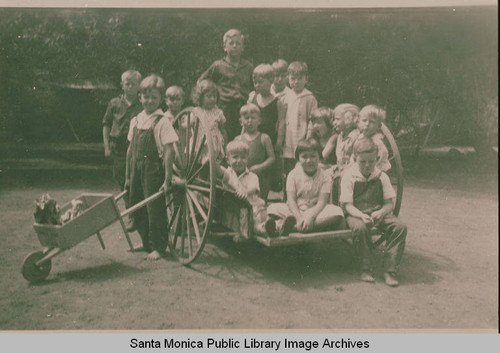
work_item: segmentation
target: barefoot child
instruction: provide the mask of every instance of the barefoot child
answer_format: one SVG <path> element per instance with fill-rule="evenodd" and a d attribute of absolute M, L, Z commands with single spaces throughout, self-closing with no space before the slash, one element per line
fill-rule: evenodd
<path fill-rule="evenodd" d="M 347 216 L 346 220 L 353 233 L 353 238 L 357 254 L 360 258 L 362 269 L 361 280 L 369 282 L 375 281 L 372 275 L 371 250 L 371 240 L 370 229 L 374 226 L 381 230 L 386 243 L 387 258 L 384 265 L 384 279 L 386 284 L 390 286 L 397 286 L 398 282 L 395 277 L 404 251 L 407 228 L 397 217 L 392 214 L 393 208 L 393 200 L 396 195 L 387 175 L 376 167 L 377 157 L 377 147 L 371 139 L 364 137 L 359 139 L 354 143 L 353 152 L 355 164 L 346 170 L 342 176 L 340 202 L 343 206 Z"/>
<path fill-rule="evenodd" d="M 245 104 L 248 95 L 252 90 L 252 77 L 253 65 L 248 61 L 242 58 L 244 47 L 244 37 L 238 29 L 231 29 L 224 34 L 223 39 L 223 47 L 226 55 L 223 59 L 215 61 L 198 79 L 198 83 L 207 79 L 213 81 L 217 86 L 220 98 L 220 108 L 222 109 L 227 120 L 227 129 L 229 140 L 233 139 L 240 134 L 240 127 L 238 121 L 240 107 Z"/>
<path fill-rule="evenodd" d="M 138 94 L 139 85 L 141 80 L 141 74 L 133 70 L 128 70 L 121 75 L 121 85 L 123 90 L 123 94 L 112 99 L 109 103 L 103 119 L 103 137 L 105 156 L 112 159 L 113 163 L 113 175 L 115 180 L 119 186 L 120 190 L 124 190 L 126 163 L 126 159 L 128 144 L 127 136 L 131 119 L 139 113 L 142 109 Z M 129 200 L 129 195 L 125 195 L 124 199 L 126 207 L 130 207 Z M 135 229 L 131 218 L 131 221 L 127 228 L 130 232 Z"/>
<path fill-rule="evenodd" d="M 179 140 L 169 120 L 163 116 L 163 111 L 159 108 L 165 88 L 164 82 L 158 75 L 152 75 L 145 78 L 139 86 L 140 100 L 144 109 L 131 122 L 128 137 L 130 144 L 127 154 L 127 163 L 126 184 L 130 191 L 130 204 L 136 204 L 160 190 L 167 190 L 170 186 L 172 174 L 173 152 L 173 143 Z M 160 197 L 134 212 L 134 221 L 142 241 L 142 246 L 136 248 L 137 251 L 142 250 L 149 253 L 146 259 L 157 260 L 164 254 L 168 242 L 167 237 L 167 222 L 165 201 L 164 197 Z"/>
<path fill-rule="evenodd" d="M 170 86 L 165 93 L 166 102 L 168 109 L 165 113 L 164 116 L 168 118 L 172 125 L 177 114 L 181 111 L 184 104 L 185 96 L 184 90 L 178 86 Z"/>
<path fill-rule="evenodd" d="M 261 114 L 259 108 L 253 104 L 246 104 L 240 110 L 240 121 L 243 128 L 242 134 L 235 139 L 245 142 L 248 146 L 249 150 L 248 159 L 248 165 L 250 172 L 254 173 L 259 177 L 260 185 L 260 196 L 266 201 L 269 192 L 273 177 L 273 167 L 275 160 L 274 149 L 270 137 L 266 134 L 258 131 L 261 120 Z"/>
<path fill-rule="evenodd" d="M 286 183 L 287 203 L 274 203 L 269 206 L 267 212 L 270 217 L 277 219 L 277 226 L 280 231 L 280 235 L 285 236 L 292 230 L 296 230 L 300 232 L 307 232 L 334 229 L 338 228 L 343 222 L 343 213 L 340 207 L 327 203 L 329 196 L 331 185 L 331 178 L 319 167 L 319 163 L 321 148 L 317 141 L 313 139 L 299 140 L 295 153 L 297 162 L 294 169 L 289 173 Z"/>

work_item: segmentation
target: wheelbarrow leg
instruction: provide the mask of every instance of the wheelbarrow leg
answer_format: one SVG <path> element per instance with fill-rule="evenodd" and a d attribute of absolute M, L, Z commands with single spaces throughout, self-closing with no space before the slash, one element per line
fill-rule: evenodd
<path fill-rule="evenodd" d="M 124 222 L 122 217 L 120 215 L 119 220 L 119 221 L 121 225 L 123 231 L 129 246 L 131 252 L 132 251 L 134 250 L 134 248 L 130 238 Z"/>
<path fill-rule="evenodd" d="M 105 250 L 105 245 L 104 243 L 101 235 L 100 232 L 96 232 L 96 235 L 100 243 L 102 250 Z"/>

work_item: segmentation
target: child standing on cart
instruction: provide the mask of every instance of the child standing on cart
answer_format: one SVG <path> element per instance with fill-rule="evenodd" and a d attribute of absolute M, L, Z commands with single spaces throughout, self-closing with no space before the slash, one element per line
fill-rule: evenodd
<path fill-rule="evenodd" d="M 144 110 L 131 120 L 128 138 L 130 144 L 127 154 L 127 162 L 126 185 L 130 191 L 130 204 L 136 204 L 162 189 L 167 190 L 170 186 L 174 153 L 173 144 L 178 141 L 178 137 L 168 118 L 164 117 L 163 111 L 159 108 L 165 88 L 164 80 L 156 75 L 150 75 L 143 80 L 139 87 L 139 97 Z M 134 248 L 138 251 L 145 251 L 149 253 L 147 257 L 148 260 L 157 260 L 164 255 L 168 241 L 165 197 L 161 197 L 134 212 L 134 221 L 142 241 L 142 246 Z"/>
<path fill-rule="evenodd" d="M 396 275 L 404 250 L 407 231 L 406 225 L 401 222 L 393 213 L 393 200 L 396 195 L 389 178 L 385 173 L 376 167 L 377 159 L 377 145 L 369 138 L 364 137 L 359 139 L 354 143 L 353 152 L 355 163 L 344 172 L 341 181 L 341 187 L 340 202 L 343 206 L 347 216 L 346 220 L 353 233 L 353 240 L 357 254 L 361 261 L 361 281 L 373 282 L 371 254 L 372 247 L 370 229 L 375 226 L 382 231 L 386 246 L 387 258 L 384 265 L 384 279 L 386 284 L 393 287 L 398 285 Z"/>

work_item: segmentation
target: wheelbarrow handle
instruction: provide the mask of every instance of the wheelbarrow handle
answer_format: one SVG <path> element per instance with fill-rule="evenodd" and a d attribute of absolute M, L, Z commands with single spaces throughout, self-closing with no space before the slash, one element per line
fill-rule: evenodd
<path fill-rule="evenodd" d="M 115 196 L 114 195 L 114 200 L 117 201 L 124 197 L 127 193 L 127 190 L 125 190 L 123 191 Z"/>
<path fill-rule="evenodd" d="M 127 215 L 132 212 L 133 212 L 142 207 L 165 194 L 166 194 L 166 192 L 162 190 L 161 190 L 145 199 L 131 207 L 127 209 L 123 212 L 121 213 L 121 217 L 123 217 Z"/>

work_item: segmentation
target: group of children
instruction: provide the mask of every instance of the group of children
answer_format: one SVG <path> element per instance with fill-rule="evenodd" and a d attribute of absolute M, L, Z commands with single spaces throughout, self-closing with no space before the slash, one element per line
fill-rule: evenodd
<path fill-rule="evenodd" d="M 334 108 L 319 107 L 314 95 L 307 89 L 308 69 L 306 62 L 288 63 L 281 59 L 255 67 L 243 58 L 244 37 L 239 30 L 231 29 L 223 35 L 224 58 L 213 63 L 200 77 L 192 92 L 192 101 L 196 106 L 193 113 L 205 122 L 210 131 L 216 160 L 221 167 L 223 184 L 234 191 L 236 195 L 249 201 L 253 209 L 254 232 L 272 237 L 285 236 L 294 231 L 305 232 L 340 229 L 347 223 L 353 231 L 355 245 L 362 262 L 362 280 L 372 282 L 370 254 L 371 228 L 378 225 L 385 233 L 387 250 L 389 257 L 384 275 L 385 282 L 393 287 L 398 284 L 395 275 L 405 246 L 406 228 L 392 213 L 395 194 L 386 172 L 391 167 L 380 129 L 385 117 L 384 110 L 372 104 L 361 109 L 352 104 L 341 104 Z M 113 158 L 114 175 L 121 187 L 130 190 L 127 206 L 134 204 L 163 188 L 169 189 L 172 175 L 173 145 L 179 139 L 172 121 L 185 104 L 185 94 L 181 87 L 173 86 L 166 89 L 163 80 L 154 74 L 142 80 L 138 71 L 127 71 L 122 76 L 123 95 L 110 101 L 103 122 L 104 154 Z M 148 259 L 159 259 L 165 251 L 167 238 L 165 200 L 160 198 L 134 214 L 133 222 L 142 239 L 142 250 L 148 251 Z M 269 191 L 282 189 L 287 203 L 267 203 Z M 164 91 L 168 109 L 164 114 L 160 107 Z"/>

